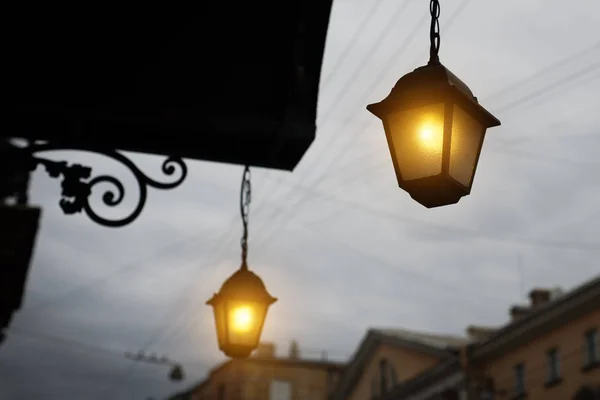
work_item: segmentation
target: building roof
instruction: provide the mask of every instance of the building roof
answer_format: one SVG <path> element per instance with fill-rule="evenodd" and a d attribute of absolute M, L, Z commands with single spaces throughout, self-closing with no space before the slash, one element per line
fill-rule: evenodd
<path fill-rule="evenodd" d="M 441 334 L 414 331 L 403 329 L 393 328 L 391 329 L 375 329 L 375 331 L 388 336 L 400 338 L 406 340 L 413 341 L 433 347 L 441 349 L 458 348 L 470 342 L 470 339 L 465 337 L 455 335 Z"/>
<path fill-rule="evenodd" d="M 385 398 L 390 400 L 395 399 L 404 399 L 405 397 L 425 390 L 432 389 L 432 382 L 440 382 L 448 379 L 462 371 L 462 370 L 459 358 L 455 358 L 440 362 L 413 378 L 396 386 Z M 458 379 L 464 379 L 461 375 Z"/>
<path fill-rule="evenodd" d="M 333 397 L 334 400 L 345 399 L 354 387 L 357 382 L 359 377 L 370 358 L 379 345 L 386 344 L 400 348 L 408 348 L 422 353 L 434 355 L 442 360 L 452 360 L 456 359 L 456 353 L 461 346 L 467 344 L 470 340 L 461 337 L 443 334 L 435 334 L 427 332 L 420 332 L 397 328 L 391 329 L 370 329 L 362 340 L 360 345 L 341 378 L 337 389 Z"/>
<path fill-rule="evenodd" d="M 507 349 L 515 347 L 551 330 L 563 325 L 592 311 L 597 310 L 600 303 L 600 275 L 571 291 L 554 298 L 547 303 L 531 309 L 528 313 L 504 326 L 484 340 L 470 345 L 470 356 L 476 360 L 504 353 Z"/>
<path fill-rule="evenodd" d="M 209 383 L 212 376 L 217 373 L 226 368 L 233 363 L 250 363 L 266 365 L 274 365 L 278 367 L 290 368 L 302 368 L 317 369 L 332 370 L 340 372 L 345 368 L 345 364 L 343 363 L 317 359 L 300 359 L 252 356 L 245 359 L 238 359 L 236 360 L 230 359 L 220 363 L 209 371 L 206 378 L 197 384 L 196 384 L 190 389 L 180 393 L 177 395 L 187 395 L 202 387 Z M 177 400 L 179 397 L 173 397 L 172 400 Z"/>
<path fill-rule="evenodd" d="M 480 341 L 473 337 L 470 344 L 471 354 L 477 357 L 486 356 L 490 354 L 497 354 L 510 345 L 517 345 L 528 337 L 527 333 L 539 334 L 559 324 L 564 324 L 581 314 L 598 307 L 600 303 L 600 276 L 566 293 L 554 290 L 548 303 L 534 307 L 527 306 L 527 312 L 521 317 L 500 328 L 470 326 L 468 330 L 484 331 L 486 335 L 480 335 Z M 449 380 L 459 382 L 463 379 L 461 365 L 458 357 L 453 359 L 444 360 L 408 381 L 404 382 L 394 389 L 385 399 L 411 398 L 408 396 L 431 390 L 438 384 L 442 386 L 447 385 Z M 403 331 L 399 331 L 401 335 L 407 335 Z M 435 344 L 435 338 L 440 335 L 433 335 Z M 445 345 L 442 339 L 439 344 Z M 459 337 L 457 343 L 462 342 Z"/>
<path fill-rule="evenodd" d="M 209 374 L 211 375 L 221 370 L 234 362 L 262 364 L 269 364 L 281 367 L 304 368 L 318 369 L 335 370 L 340 370 L 344 369 L 345 365 L 344 363 L 330 361 L 318 359 L 296 359 L 288 358 L 266 357 L 259 357 L 255 356 L 253 357 L 249 357 L 245 359 L 234 360 L 230 359 L 223 362 L 210 370 Z"/>

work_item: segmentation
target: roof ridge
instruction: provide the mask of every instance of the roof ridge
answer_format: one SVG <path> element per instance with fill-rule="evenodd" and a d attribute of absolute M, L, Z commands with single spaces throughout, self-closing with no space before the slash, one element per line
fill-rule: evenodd
<path fill-rule="evenodd" d="M 401 333 L 405 333 L 433 337 L 442 337 L 460 339 L 469 339 L 466 335 L 461 334 L 445 333 L 440 333 L 431 331 L 421 330 L 416 330 L 403 328 L 399 327 L 393 328 L 372 328 L 372 330 L 383 334 L 396 332 Z"/>

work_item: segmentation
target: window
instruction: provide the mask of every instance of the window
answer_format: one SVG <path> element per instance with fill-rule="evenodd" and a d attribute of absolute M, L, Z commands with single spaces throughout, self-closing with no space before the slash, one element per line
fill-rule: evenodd
<path fill-rule="evenodd" d="M 589 366 L 599 362 L 600 358 L 598 349 L 599 345 L 599 337 L 597 328 L 589 331 L 585 335 L 585 365 Z"/>
<path fill-rule="evenodd" d="M 548 369 L 547 382 L 550 383 L 557 381 L 560 377 L 560 362 L 558 349 L 555 348 L 548 351 L 547 355 Z"/>
<path fill-rule="evenodd" d="M 394 366 L 392 365 L 390 365 L 390 370 L 392 387 L 394 387 L 398 385 L 399 384 L 397 372 Z"/>
<path fill-rule="evenodd" d="M 515 381 L 515 394 L 517 395 L 521 395 L 525 394 L 525 367 L 523 363 L 519 364 L 514 367 Z"/>
<path fill-rule="evenodd" d="M 396 370 L 393 364 L 392 364 L 385 358 L 380 358 L 378 366 L 378 370 L 372 378 L 371 385 L 371 399 L 378 399 L 391 391 L 398 383 L 398 378 Z"/>
<path fill-rule="evenodd" d="M 388 392 L 388 378 L 387 380 L 388 363 L 387 359 L 383 358 L 380 361 L 380 372 L 379 370 L 380 378 L 380 394 L 383 395 Z"/>
<path fill-rule="evenodd" d="M 270 387 L 270 393 L 269 400 L 291 400 L 292 396 L 292 392 L 291 383 L 286 381 L 272 380 Z"/>

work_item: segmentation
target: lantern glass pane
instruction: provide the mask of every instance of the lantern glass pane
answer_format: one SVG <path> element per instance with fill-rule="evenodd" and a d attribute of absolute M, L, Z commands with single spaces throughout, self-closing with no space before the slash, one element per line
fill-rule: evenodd
<path fill-rule="evenodd" d="M 215 318 L 215 324 L 217 331 L 217 335 L 219 346 L 223 346 L 226 341 L 227 334 L 226 319 L 226 308 L 224 302 L 218 302 L 213 305 L 213 309 Z"/>
<path fill-rule="evenodd" d="M 450 176 L 463 185 L 467 187 L 471 185 L 476 166 L 477 158 L 479 153 L 485 130 L 481 123 L 469 115 L 459 105 L 454 105 L 452 126 L 450 160 L 449 169 Z"/>
<path fill-rule="evenodd" d="M 227 324 L 228 344 L 255 347 L 258 343 L 264 320 L 266 315 L 267 305 L 259 302 L 237 301 L 227 301 Z"/>
<path fill-rule="evenodd" d="M 387 119 L 388 128 L 392 143 L 392 150 L 395 155 L 402 178 L 406 181 L 438 175 L 442 170 L 442 160 L 444 137 L 444 119 L 445 103 L 439 103 L 397 112 L 390 114 Z"/>

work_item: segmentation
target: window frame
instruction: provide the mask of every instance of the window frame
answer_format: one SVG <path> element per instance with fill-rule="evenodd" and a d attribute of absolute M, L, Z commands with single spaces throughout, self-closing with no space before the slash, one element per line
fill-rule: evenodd
<path fill-rule="evenodd" d="M 525 364 L 526 363 L 522 362 L 517 364 L 513 367 L 514 377 L 514 392 L 516 396 L 522 396 L 526 394 L 526 375 Z"/>
<path fill-rule="evenodd" d="M 289 394 L 289 400 L 293 399 L 294 397 L 294 391 L 293 382 L 289 380 L 277 379 L 271 379 L 269 385 L 269 400 L 273 400 L 275 390 L 274 389 L 277 385 L 281 385 L 281 387 L 286 387 L 287 391 L 286 390 L 286 394 Z"/>
<path fill-rule="evenodd" d="M 557 382 L 561 380 L 561 364 L 559 348 L 557 347 L 553 347 L 546 352 L 547 362 L 547 371 L 546 384 L 551 384 Z"/>
<path fill-rule="evenodd" d="M 594 328 L 585 332 L 584 337 L 584 343 L 585 341 L 584 350 L 584 366 L 591 366 L 596 364 L 600 362 L 599 348 L 598 350 L 600 339 L 598 329 Z"/>

